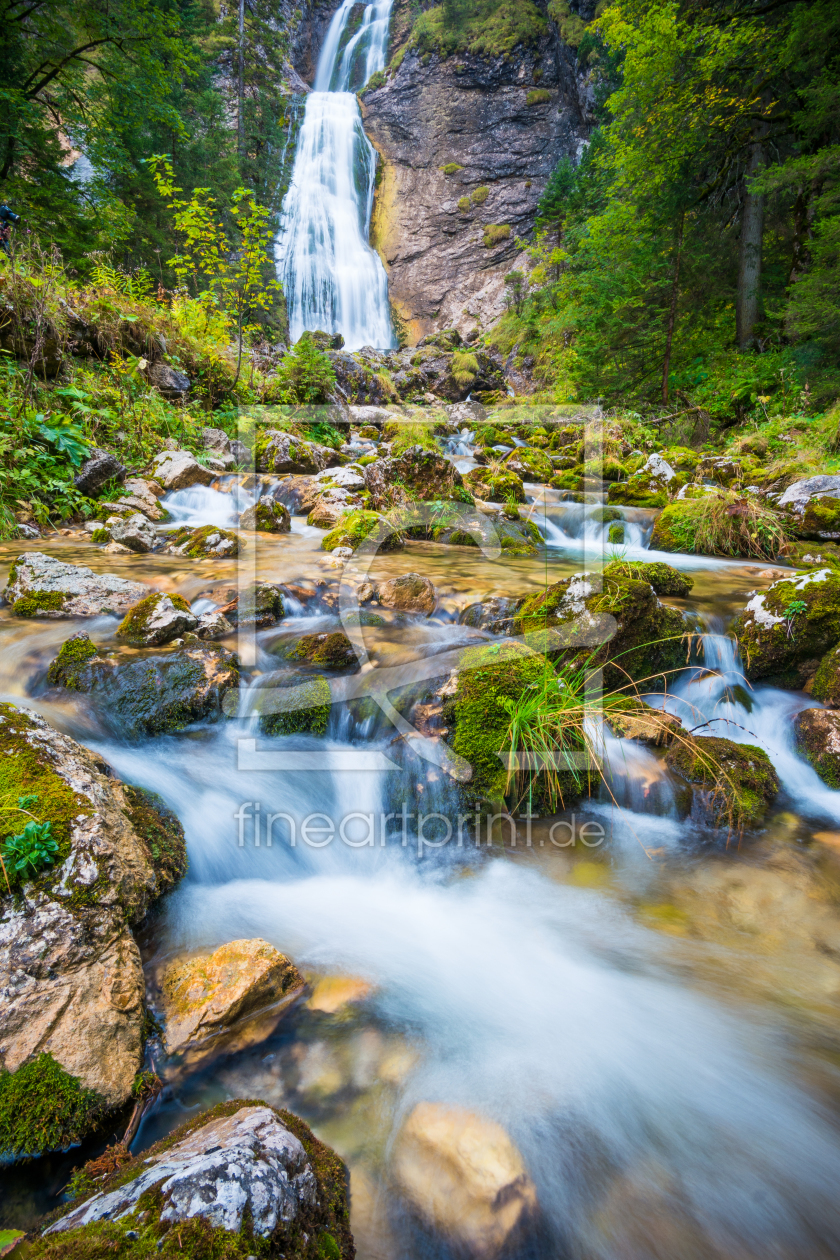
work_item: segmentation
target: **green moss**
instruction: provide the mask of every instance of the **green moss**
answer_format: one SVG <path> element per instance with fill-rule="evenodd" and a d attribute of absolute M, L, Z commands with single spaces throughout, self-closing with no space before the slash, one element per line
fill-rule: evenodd
<path fill-rule="evenodd" d="M 344 515 L 339 521 L 335 528 L 326 534 L 321 543 L 321 550 L 332 551 L 339 547 L 350 547 L 355 551 L 366 539 L 381 529 L 390 528 L 384 517 L 374 511 L 358 510 Z M 380 550 L 387 551 L 399 549 L 403 544 L 402 536 L 398 533 L 391 532 L 381 545 Z"/>
<path fill-rule="evenodd" d="M 329 684 L 325 678 L 320 676 L 308 679 L 293 687 L 274 690 L 272 696 L 272 708 L 286 701 L 288 707 L 262 716 L 260 720 L 260 730 L 268 735 L 291 735 L 301 733 L 322 736 L 326 733 L 331 710 L 331 694 Z"/>
<path fill-rule="evenodd" d="M 239 626 L 255 624 L 259 628 L 270 626 L 283 619 L 285 615 L 285 607 L 282 592 L 271 584 L 259 581 L 249 585 L 240 594 L 237 610 L 237 619 Z"/>
<path fill-rule="evenodd" d="M 460 388 L 465 389 L 471 385 L 479 370 L 479 364 L 475 355 L 466 351 L 455 351 L 452 356 L 451 373 L 453 378 Z"/>
<path fill-rule="evenodd" d="M 372 74 L 359 94 L 363 96 L 372 91 L 374 91 L 383 86 L 387 80 L 386 72 L 380 69 Z"/>
<path fill-rule="evenodd" d="M 462 19 L 455 23 L 447 22 L 445 6 L 438 6 L 421 13 L 417 19 L 408 45 L 415 48 L 422 57 L 434 53 L 445 57 L 458 51 L 467 51 L 479 56 L 494 57 L 502 55 L 509 56 L 518 45 L 534 46 L 547 32 L 546 16 L 532 0 L 519 0 L 512 4 L 499 4 L 497 0 L 472 0 Z"/>
<path fill-rule="evenodd" d="M 807 503 L 802 520 L 795 525 L 795 532 L 801 538 L 828 539 L 840 537 L 840 499 L 824 496 L 810 498 Z"/>
<path fill-rule="evenodd" d="M 490 499 L 496 502 L 505 502 L 512 498 L 521 504 L 526 501 L 522 478 L 512 470 L 497 465 L 495 466 L 475 468 L 465 475 L 464 482 L 477 498 Z"/>
<path fill-rule="evenodd" d="M 759 824 L 779 790 L 779 781 L 768 754 L 758 746 L 737 744 L 727 739 L 712 737 L 699 739 L 684 735 L 672 743 L 666 755 L 666 763 L 689 784 L 704 789 L 704 808 L 713 827 L 753 828 Z"/>
<path fill-rule="evenodd" d="M 636 474 L 624 482 L 612 482 L 609 487 L 608 502 L 625 506 L 656 507 L 664 508 L 669 500 L 668 492 L 659 482 L 653 481 L 645 475 Z"/>
<path fill-rule="evenodd" d="M 17 599 L 12 606 L 12 614 L 18 617 L 37 617 L 40 613 L 44 613 L 62 610 L 66 601 L 71 598 L 68 593 L 56 591 L 48 591 L 44 592 L 32 592 Z"/>
<path fill-rule="evenodd" d="M 101 528 L 93 531 L 91 535 L 91 541 L 96 544 L 101 544 L 108 543 L 111 539 L 111 535 L 109 529 Z"/>
<path fill-rule="evenodd" d="M 457 205 L 459 210 L 462 214 L 467 214 L 471 208 L 471 202 L 469 196 L 465 195 L 458 199 Z"/>
<path fill-rule="evenodd" d="M 511 237 L 511 227 L 507 224 L 487 224 L 483 230 L 483 245 L 487 248 L 492 248 Z"/>
<path fill-rule="evenodd" d="M 497 754 L 510 750 L 506 738 L 511 718 L 499 702 L 500 698 L 518 699 L 530 685 L 541 683 L 547 672 L 553 675 L 553 669 L 545 657 L 520 644 L 504 643 L 467 649 L 462 655 L 456 695 L 444 707 L 445 720 L 455 733 L 450 742 L 454 752 L 468 761 L 474 770 L 467 786 L 468 794 L 495 801 L 504 799 L 508 771 Z"/>
<path fill-rule="evenodd" d="M 657 595 L 674 596 L 688 596 L 693 586 L 693 579 L 663 562 L 617 561 L 607 565 L 604 570 L 605 576 L 634 578 L 649 583 Z"/>
<path fill-rule="evenodd" d="M 158 794 L 136 786 L 126 785 L 124 791 L 129 807 L 127 815 L 135 830 L 144 841 L 157 876 L 158 895 L 162 895 L 176 885 L 187 871 L 188 862 L 184 830 L 179 820 Z"/>
<path fill-rule="evenodd" d="M 51 822 L 51 836 L 59 845 L 53 868 L 48 868 L 36 881 L 43 882 L 53 877 L 55 870 L 69 854 L 72 824 L 79 815 L 89 816 L 93 811 L 90 802 L 84 797 L 73 792 L 66 782 L 52 767 L 43 748 L 36 741 L 31 744 L 26 737 L 27 731 L 37 732 L 27 715 L 10 704 L 0 704 L 0 802 L 7 808 L 0 815 L 0 842 L 20 832 L 29 817 L 13 808 L 20 797 L 33 795 L 38 799 L 27 808 L 37 822 Z M 19 883 L 19 875 L 7 867 L 7 875 L 13 890 Z"/>
<path fill-rule="evenodd" d="M 455 174 L 458 171 L 464 169 L 463 166 L 455 162 L 450 162 L 440 167 L 441 171 L 448 176 Z"/>
<path fill-rule="evenodd" d="M 347 635 L 341 631 L 335 631 L 331 633 L 310 634 L 302 636 L 286 654 L 288 660 L 303 661 L 320 668 L 335 670 L 356 670 L 359 666 L 355 651 Z"/>
<path fill-rule="evenodd" d="M 622 545 L 625 541 L 625 526 L 623 520 L 622 522 L 610 524 L 608 531 L 608 542 L 613 545 Z"/>
<path fill-rule="evenodd" d="M 140 601 L 128 611 L 115 632 L 116 636 L 124 639 L 133 646 L 144 646 L 147 641 L 147 633 L 148 621 L 155 611 L 163 593 L 155 592 Z M 169 594 L 169 599 L 177 610 L 186 613 L 190 612 L 190 605 L 179 594 Z"/>
<path fill-rule="evenodd" d="M 435 440 L 433 424 L 414 421 L 404 422 L 396 422 L 390 421 L 385 424 L 382 435 L 385 440 L 391 443 L 391 456 L 397 456 L 402 455 L 408 450 L 416 446 L 440 454 L 440 448 Z"/>
<path fill-rule="evenodd" d="M 550 102 L 552 98 L 551 92 L 545 89 L 536 88 L 528 92 L 526 98 L 526 106 L 532 106 L 544 104 Z"/>
<path fill-rule="evenodd" d="M 17 1157 L 64 1149 L 79 1142 L 96 1127 L 106 1110 L 104 1099 L 94 1091 L 83 1087 L 79 1079 L 66 1072 L 50 1053 L 46 1052 L 23 1064 L 13 1073 L 0 1069 L 0 1158 Z"/>
<path fill-rule="evenodd" d="M 486 186 L 479 186 L 471 192 L 470 197 L 472 204 L 477 206 L 485 203 L 489 196 L 489 188 Z"/>
<path fill-rule="evenodd" d="M 537 482 L 547 482 L 553 477 L 553 468 L 549 456 L 540 450 L 527 447 L 518 447 L 507 457 L 506 465 L 526 480 Z"/>
<path fill-rule="evenodd" d="M 71 690 L 84 691 L 89 690 L 89 672 L 84 668 L 96 656 L 98 650 L 87 634 L 81 633 L 73 636 L 62 644 L 57 657 L 52 661 L 48 669 L 47 676 L 50 685 L 61 686 Z"/>

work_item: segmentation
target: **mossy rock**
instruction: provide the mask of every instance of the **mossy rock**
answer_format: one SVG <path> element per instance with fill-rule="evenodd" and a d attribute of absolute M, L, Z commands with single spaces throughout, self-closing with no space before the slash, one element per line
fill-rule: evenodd
<path fill-rule="evenodd" d="M 623 545 L 625 542 L 625 524 L 623 521 L 610 524 L 608 530 L 608 542 L 612 545 Z"/>
<path fill-rule="evenodd" d="M 632 578 L 649 583 L 657 595 L 684 597 L 688 596 L 694 584 L 693 579 L 686 574 L 662 562 L 624 561 L 613 561 L 604 568 L 604 576 L 624 577 Z"/>
<path fill-rule="evenodd" d="M 609 688 L 626 688 L 631 681 L 644 684 L 645 690 L 659 690 L 674 680 L 677 671 L 685 667 L 686 652 L 683 640 L 687 627 L 682 613 L 659 602 L 649 582 L 604 574 L 600 584 L 594 574 L 578 574 L 554 584 L 525 601 L 514 620 L 514 633 L 526 636 L 532 646 L 548 652 L 554 659 L 587 664 L 592 670 L 604 666 L 604 681 Z"/>
<path fill-rule="evenodd" d="M 578 465 L 573 468 L 562 471 L 553 476 L 548 483 L 552 488 L 560 490 L 566 490 L 575 492 L 583 489 L 584 482 L 582 470 L 582 466 Z"/>
<path fill-rule="evenodd" d="M 34 881 L 49 880 L 70 852 L 70 837 L 74 819 L 94 813 L 90 801 L 73 791 L 63 777 L 57 774 L 36 742 L 34 747 L 24 735 L 33 728 L 27 715 L 10 704 L 0 703 L 0 798 L 8 808 L 0 814 L 0 843 L 21 832 L 31 816 L 37 822 L 51 822 L 51 837 L 59 845 L 52 864 Z M 13 890 L 20 886 L 23 877 L 6 862 L 6 875 Z M 27 813 L 18 812 L 14 807 L 19 799 L 27 796 L 31 798 Z"/>
<path fill-rule="evenodd" d="M 228 557 L 232 558 L 238 555 L 244 544 L 240 537 L 232 531 L 209 525 L 193 529 L 185 525 L 168 536 L 170 546 L 178 548 L 180 553 L 194 559 L 210 556 Z"/>
<path fill-rule="evenodd" d="M 464 482 L 470 492 L 478 499 L 504 503 L 511 499 L 523 504 L 526 500 L 522 478 L 510 468 L 497 468 L 480 467 L 473 469 L 464 476 Z"/>
<path fill-rule="evenodd" d="M 358 672 L 359 664 L 355 650 L 347 635 L 342 631 L 334 631 L 303 635 L 284 651 L 287 660 L 299 662 L 304 662 L 315 667 L 333 671 Z"/>
<path fill-rule="evenodd" d="M 833 709 L 840 708 L 840 644 L 825 654 L 819 663 L 814 675 L 810 691 L 813 698 Z"/>
<path fill-rule="evenodd" d="M 444 544 L 476 547 L 499 547 L 504 554 L 510 556 L 527 556 L 536 554 L 543 541 L 537 526 L 530 520 L 510 520 L 504 516 L 473 523 L 480 537 L 457 523 L 453 526 L 441 525 L 432 528 L 430 535 L 433 540 Z M 418 531 L 418 536 L 428 536 L 429 530 Z"/>
<path fill-rule="evenodd" d="M 136 647 L 151 646 L 161 646 L 196 626 L 197 621 L 186 600 L 176 593 L 154 592 L 133 606 L 128 612 L 116 630 L 116 636 Z"/>
<path fill-rule="evenodd" d="M 97 1128 L 108 1109 L 104 1099 L 93 1090 L 83 1087 L 79 1079 L 66 1072 L 49 1052 L 40 1054 L 24 1063 L 12 1074 L 0 1067 L 0 1159 L 14 1159 L 47 1151 L 65 1150 L 79 1143 Z"/>
<path fill-rule="evenodd" d="M 251 626 L 261 629 L 274 625 L 285 617 L 285 605 L 282 591 L 270 583 L 259 581 L 248 585 L 240 594 L 236 611 L 236 619 L 238 627 Z"/>
<path fill-rule="evenodd" d="M 517 447 L 506 459 L 505 466 L 514 472 L 524 481 L 540 483 L 549 483 L 554 473 L 553 466 L 549 457 L 541 450 L 528 447 Z"/>
<path fill-rule="evenodd" d="M 300 734 L 322 736 L 326 734 L 331 710 L 332 699 L 329 683 L 323 676 L 306 679 L 293 687 L 276 688 L 272 689 L 272 708 L 278 710 L 263 714 L 260 719 L 260 731 L 265 734 L 278 736 Z"/>
<path fill-rule="evenodd" d="M 159 1187 L 140 1196 L 135 1210 L 113 1222 L 106 1219 L 60 1233 L 43 1234 L 26 1245 L 30 1260 L 105 1260 L 116 1255 L 122 1260 L 156 1260 L 160 1257 L 188 1257 L 192 1260 L 245 1260 L 249 1257 L 273 1260 L 353 1260 L 355 1250 L 349 1225 L 348 1178 L 346 1167 L 332 1149 L 317 1139 L 304 1121 L 286 1110 L 277 1109 L 274 1114 L 301 1144 L 316 1181 L 311 1204 L 288 1221 L 281 1214 L 276 1228 L 267 1238 L 256 1235 L 250 1213 L 246 1212 L 239 1233 L 212 1224 L 206 1217 L 196 1216 L 176 1224 L 160 1219 L 165 1201 Z M 102 1160 L 94 1160 L 74 1176 L 77 1197 L 51 1215 L 57 1220 L 78 1208 L 94 1194 L 109 1194 L 129 1184 L 148 1168 L 148 1160 L 169 1150 L 198 1129 L 218 1119 L 234 1115 L 245 1107 L 267 1107 L 260 1099 L 230 1099 L 198 1114 L 149 1148 L 134 1157 L 114 1159 L 111 1171 L 102 1172 Z"/>
<path fill-rule="evenodd" d="M 776 581 L 764 592 L 753 597 L 732 624 L 731 630 L 738 642 L 747 677 L 752 680 L 772 679 L 777 686 L 799 688 L 816 672 L 820 659 L 840 641 L 840 571 L 824 568 Z"/>
<path fill-rule="evenodd" d="M 86 633 L 81 632 L 73 636 L 62 645 L 57 656 L 51 663 L 47 672 L 48 682 L 54 686 L 60 686 L 70 690 L 84 692 L 89 691 L 93 675 L 89 667 L 91 661 L 98 656 L 98 649 Z"/>
<path fill-rule="evenodd" d="M 801 570 L 827 567 L 840 570 L 840 547 L 833 543 L 816 543 L 798 540 L 789 542 L 780 555 L 780 559 L 797 570 Z"/>
<path fill-rule="evenodd" d="M 692 472 L 698 467 L 701 457 L 697 452 L 688 447 L 680 446 L 671 446 L 661 452 L 663 458 L 672 468 L 685 473 Z"/>
<path fill-rule="evenodd" d="M 271 533 L 288 533 L 291 529 L 291 520 L 288 508 L 277 500 L 267 496 L 263 496 L 255 504 L 248 508 L 240 515 L 239 524 L 241 529 Z"/>
<path fill-rule="evenodd" d="M 657 481 L 640 472 L 631 476 L 626 482 L 612 482 L 609 487 L 608 502 L 616 505 L 654 508 L 663 508 L 669 502 L 669 492 Z"/>
<path fill-rule="evenodd" d="M 453 751 L 472 766 L 472 776 L 466 785 L 466 795 L 501 802 L 506 794 L 508 771 L 497 754 L 511 750 L 508 735 L 511 719 L 499 701 L 503 699 L 517 700 L 533 686 L 541 686 L 547 676 L 553 676 L 553 667 L 546 657 L 533 651 L 523 644 L 498 643 L 465 650 L 460 660 L 457 691 L 444 705 L 444 719 L 454 733 L 449 740 Z M 569 772 L 563 778 L 564 798 L 573 799 L 580 794 L 574 776 Z M 533 802 L 538 805 L 542 800 L 539 777 L 534 780 Z"/>
<path fill-rule="evenodd" d="M 186 872 L 188 866 L 187 851 L 184 830 L 178 818 L 158 794 L 134 785 L 125 785 L 124 793 L 129 805 L 127 814 L 138 835 L 142 838 L 157 876 L 157 887 L 160 895 L 166 893 L 178 883 Z"/>
<path fill-rule="evenodd" d="M 805 505 L 804 511 L 801 517 L 791 516 L 791 527 L 796 536 L 803 539 L 826 540 L 840 540 L 840 498 L 825 495 L 811 497 Z"/>
<path fill-rule="evenodd" d="M 611 506 L 604 505 L 596 508 L 591 512 L 590 519 L 596 522 L 604 524 L 615 522 L 623 521 L 623 514 L 618 508 Z"/>
<path fill-rule="evenodd" d="M 381 535 L 382 541 L 377 550 L 385 552 L 401 549 L 404 545 L 404 537 L 399 531 L 395 531 L 388 520 L 377 512 L 361 509 L 345 514 L 334 528 L 325 535 L 321 542 L 321 550 L 333 551 L 340 547 L 348 547 L 355 551 L 369 538 L 375 540 Z"/>
<path fill-rule="evenodd" d="M 760 824 L 780 789 L 779 779 L 767 753 L 757 746 L 735 743 L 727 739 L 714 737 L 699 738 L 686 735 L 672 741 L 666 756 L 666 764 L 688 784 L 701 790 L 701 811 L 712 827 L 738 830 L 754 828 Z M 695 803 L 691 810 L 697 817 L 697 808 Z"/>
<path fill-rule="evenodd" d="M 693 554 L 696 536 L 695 516 L 691 508 L 691 501 L 688 499 L 667 504 L 654 523 L 649 545 L 652 550 L 666 551 L 676 553 Z M 699 497 L 704 497 L 701 490 Z"/>
<path fill-rule="evenodd" d="M 823 781 L 834 790 L 840 790 L 840 713 L 833 710 L 809 708 L 799 713 L 794 722 L 794 732 L 797 751 L 806 758 Z"/>

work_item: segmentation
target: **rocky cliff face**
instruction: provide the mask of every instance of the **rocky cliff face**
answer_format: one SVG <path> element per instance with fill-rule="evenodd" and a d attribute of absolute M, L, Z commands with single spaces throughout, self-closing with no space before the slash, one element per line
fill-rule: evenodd
<path fill-rule="evenodd" d="M 319 54 L 332 17 L 338 6 L 337 0 L 306 0 L 296 7 L 291 0 L 286 0 L 291 10 L 289 25 L 294 32 L 291 42 L 290 52 L 294 69 L 303 81 L 296 90 L 306 87 L 312 88 Z"/>
<path fill-rule="evenodd" d="M 537 203 L 552 170 L 563 154 L 577 155 L 588 134 L 585 99 L 575 72 L 575 55 L 552 25 L 549 34 L 534 48 L 517 48 L 512 55 L 489 60 L 472 55 L 422 58 L 410 50 L 385 84 L 363 96 L 364 126 L 383 159 L 371 235 L 388 268 L 391 300 L 411 344 L 431 331 L 455 327 L 464 335 L 490 325 L 503 311 L 504 275 L 524 262 L 515 239 L 531 235 Z"/>

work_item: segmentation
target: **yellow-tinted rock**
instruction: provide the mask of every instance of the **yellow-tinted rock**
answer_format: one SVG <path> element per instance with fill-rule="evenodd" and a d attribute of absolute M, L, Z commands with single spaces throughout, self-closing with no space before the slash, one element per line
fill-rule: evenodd
<path fill-rule="evenodd" d="M 315 983 L 307 1004 L 311 1010 L 330 1014 L 334 1014 L 350 1003 L 363 1000 L 370 994 L 372 987 L 370 983 L 358 977 L 334 975 L 321 977 Z"/>
<path fill-rule="evenodd" d="M 176 959 L 167 964 L 160 978 L 161 997 L 164 1009 L 165 1039 L 169 1053 L 178 1053 L 225 1033 L 242 1020 L 287 1004 L 302 991 L 304 981 L 292 962 L 264 939 L 232 941 L 213 951 Z"/>
<path fill-rule="evenodd" d="M 490 1257 L 497 1255 L 525 1215 L 536 1207 L 536 1193 L 520 1154 L 505 1131 L 495 1122 L 463 1109 L 422 1102 L 412 1110 L 397 1139 L 392 1168 L 398 1186 L 425 1220 L 475 1256 Z"/>

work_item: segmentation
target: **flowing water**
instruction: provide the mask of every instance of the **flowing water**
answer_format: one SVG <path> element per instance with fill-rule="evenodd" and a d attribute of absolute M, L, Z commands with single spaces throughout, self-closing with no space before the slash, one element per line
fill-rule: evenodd
<path fill-rule="evenodd" d="M 291 340 L 297 341 L 303 331 L 319 329 L 343 335 L 347 349 L 391 347 L 394 343 L 385 270 L 379 257 L 368 242 L 376 169 L 376 153 L 364 132 L 356 93 L 386 61 L 391 0 L 380 0 L 365 7 L 358 28 L 353 32 L 351 23 L 360 6 L 353 0 L 344 0 L 333 17 L 320 53 L 313 92 L 308 93 L 289 190 L 284 200 L 276 249 L 278 272 L 287 300 Z"/>
<path fill-rule="evenodd" d="M 325 739 L 260 737 L 249 714 L 254 690 L 277 673 L 277 646 L 292 635 L 337 625 L 330 603 L 292 600 L 286 622 L 258 634 L 238 718 L 141 743 L 114 740 L 85 699 L 47 689 L 44 669 L 71 628 L 61 623 L 22 623 L 0 609 L 0 690 L 102 753 L 120 777 L 159 792 L 183 820 L 189 846 L 190 872 L 141 941 L 150 973 L 172 952 L 260 935 L 295 959 L 313 992 L 266 1034 L 188 1073 L 152 1045 L 149 1059 L 168 1086 L 134 1142 L 138 1151 L 212 1100 L 255 1096 L 303 1115 L 351 1168 L 352 1222 L 360 1260 L 446 1260 L 465 1254 L 447 1232 L 421 1224 L 393 1181 L 393 1147 L 403 1119 L 420 1100 L 460 1106 L 500 1122 L 518 1146 L 536 1190 L 540 1214 L 508 1254 L 641 1260 L 797 1260 L 840 1255 L 837 1013 L 840 994 L 839 799 L 791 749 L 791 715 L 812 701 L 803 695 L 746 685 L 725 625 L 753 589 L 769 584 L 775 572 L 742 562 L 668 555 L 696 579 L 691 599 L 675 601 L 705 627 L 701 656 L 662 702 L 689 728 L 767 747 L 784 787 L 763 833 L 736 843 L 681 817 L 671 780 L 657 752 L 605 736 L 611 792 L 555 819 L 519 818 L 516 840 L 503 827 L 477 833 L 468 813 L 445 845 L 445 822 L 459 817 L 458 786 L 373 708 L 336 706 Z M 457 624 L 457 610 L 488 594 L 528 592 L 591 563 L 605 531 L 590 506 L 558 502 L 550 496 L 533 511 L 550 546 L 537 558 L 491 561 L 477 550 L 418 543 L 374 561 L 372 577 L 415 570 L 431 576 L 442 596 L 431 619 L 387 618 L 363 631 L 370 662 L 403 686 L 431 671 L 424 661 L 488 636 Z M 200 610 L 216 605 L 237 578 L 236 562 L 108 555 L 79 538 L 37 543 L 33 548 L 179 591 Z M 338 579 L 334 560 L 318 550 L 321 534 L 296 518 L 291 535 L 249 539 L 248 562 L 259 576 L 318 591 Z M 49 1208 L 86 1149 L 7 1175 L 0 1224 L 20 1224 Z M 230 524 L 257 491 L 231 476 L 165 499 L 175 522 Z M 643 555 L 651 514 L 625 510 L 633 551 Z M 111 644 L 116 621 L 104 617 L 87 627 L 95 639 Z M 317 812 L 321 832 L 305 843 L 302 823 Z M 599 824 L 603 840 L 583 840 L 582 823 Z M 339 833 L 322 843 L 325 815 Z M 22 544 L 2 545 L 9 563 Z"/>

